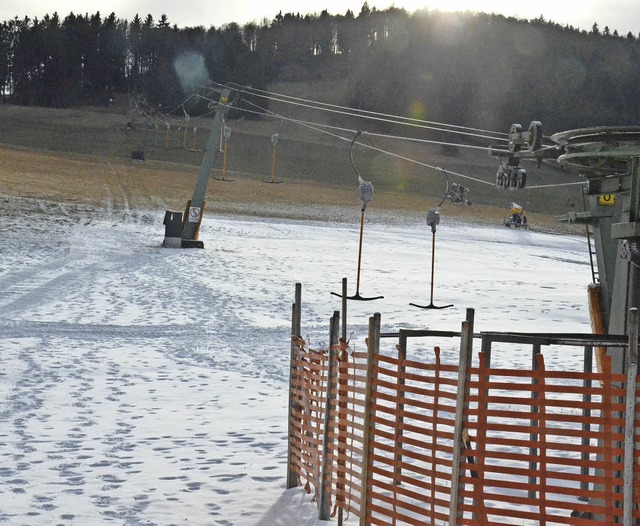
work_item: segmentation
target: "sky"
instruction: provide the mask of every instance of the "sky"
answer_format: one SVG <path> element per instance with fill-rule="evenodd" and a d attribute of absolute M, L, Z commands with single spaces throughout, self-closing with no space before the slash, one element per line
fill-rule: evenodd
<path fill-rule="evenodd" d="M 143 17 L 150 13 L 156 20 L 165 13 L 171 23 L 182 27 L 193 26 L 218 27 L 231 22 L 242 24 L 253 21 L 259 23 L 265 18 L 271 20 L 279 11 L 305 14 L 318 13 L 326 8 L 331 15 L 343 14 L 349 9 L 358 14 L 364 0 L 263 0 L 235 0 L 228 2 L 197 2 L 193 0 L 183 0 L 179 2 L 172 0 L 52 0 L 45 3 L 40 0 L 1 0 L 0 5 L 0 20 L 8 20 L 16 17 L 21 18 L 25 16 L 41 18 L 44 14 L 57 12 L 62 18 L 72 12 L 79 14 L 100 12 L 104 17 L 114 11 L 117 17 L 130 20 L 137 14 Z M 559 2 L 555 0 L 539 0 L 535 2 L 517 2 L 506 0 L 369 0 L 369 6 L 383 10 L 392 5 L 405 9 L 411 13 L 421 8 L 460 11 L 466 10 L 498 13 L 508 16 L 514 16 L 525 19 L 532 19 L 540 16 L 561 24 L 569 24 L 582 29 L 590 29 L 595 21 L 602 30 L 606 26 L 624 36 L 630 31 L 637 36 L 640 32 L 640 11 L 637 7 L 637 0 L 583 0 L 579 4 L 572 2 Z"/>

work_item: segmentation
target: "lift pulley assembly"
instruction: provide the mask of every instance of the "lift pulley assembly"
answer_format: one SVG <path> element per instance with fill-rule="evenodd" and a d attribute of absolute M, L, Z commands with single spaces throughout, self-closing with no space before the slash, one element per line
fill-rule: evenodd
<path fill-rule="evenodd" d="M 532 121 L 527 131 L 523 131 L 522 125 L 518 124 L 512 124 L 508 134 L 508 143 L 507 148 L 493 146 L 489 148 L 489 155 L 500 157 L 500 165 L 497 170 L 495 183 L 497 188 L 513 189 L 522 189 L 526 187 L 527 174 L 526 170 L 520 166 L 520 160 L 522 153 L 529 152 L 537 152 L 541 150 L 543 139 L 542 124 L 538 121 Z"/>

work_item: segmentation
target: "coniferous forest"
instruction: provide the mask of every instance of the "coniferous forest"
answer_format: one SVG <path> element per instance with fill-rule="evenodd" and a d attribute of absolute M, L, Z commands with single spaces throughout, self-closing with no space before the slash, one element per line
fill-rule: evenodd
<path fill-rule="evenodd" d="M 634 125 L 640 120 L 640 39 L 631 33 L 623 35 L 594 23 L 589 32 L 540 18 L 529 21 L 492 14 L 450 13 L 423 10 L 412 13 L 393 7 L 383 11 L 370 8 L 365 1 L 359 13 L 348 11 L 343 15 L 278 13 L 273 19 L 241 26 L 233 23 L 218 27 L 176 27 L 164 14 L 157 20 L 151 15 L 125 20 L 112 13 L 105 17 L 100 14 L 59 16 L 56 12 L 41 19 L 13 19 L 0 24 L 0 95 L 5 103 L 61 108 L 107 103 L 115 97 L 142 97 L 157 108 L 168 107 L 207 80 L 221 83 L 233 82 L 264 90 L 274 83 L 332 81 L 345 84 L 343 105 L 410 116 L 487 129 L 502 129 L 505 123 L 543 120 L 551 129 L 603 125 Z M 202 60 L 208 78 L 177 73 L 185 58 Z"/>

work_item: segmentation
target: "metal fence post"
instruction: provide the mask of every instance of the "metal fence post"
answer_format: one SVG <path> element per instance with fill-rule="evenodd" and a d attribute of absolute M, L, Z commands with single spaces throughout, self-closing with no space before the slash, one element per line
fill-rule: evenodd
<path fill-rule="evenodd" d="M 588 491 L 590 483 L 586 481 L 590 471 L 587 464 L 590 458 L 588 447 L 590 442 L 589 435 L 591 428 L 591 412 L 590 405 L 592 401 L 592 397 L 591 393 L 592 383 L 591 379 L 585 379 L 583 383 L 585 390 L 583 397 L 584 407 L 582 411 L 582 415 L 584 419 L 582 426 L 582 430 L 585 436 L 582 438 L 581 443 L 583 450 L 581 457 L 583 464 L 580 471 L 581 475 L 585 478 L 585 481 L 580 482 L 580 491 Z M 584 370 L 585 376 L 590 375 L 593 371 L 593 346 L 589 345 L 584 347 Z M 589 500 L 587 499 L 579 496 L 579 500 Z"/>
<path fill-rule="evenodd" d="M 299 485 L 299 481 L 297 473 L 293 467 L 293 443 L 295 439 L 293 424 L 292 410 L 294 402 L 293 397 L 293 383 L 297 378 L 297 371 L 294 365 L 295 347 L 291 341 L 290 362 L 289 402 L 288 404 L 289 416 L 288 415 L 289 424 L 287 462 L 287 490 Z M 295 288 L 295 300 L 292 306 L 292 318 L 291 335 L 300 337 L 301 327 L 301 299 L 302 283 L 296 283 Z"/>
<path fill-rule="evenodd" d="M 336 360 L 336 351 L 334 347 L 338 342 L 339 334 L 340 313 L 335 311 L 331 320 L 330 329 L 330 340 L 328 362 L 324 420 L 323 440 L 322 447 L 322 464 L 320 484 L 319 519 L 326 521 L 330 519 L 331 509 L 331 485 L 333 461 L 333 456 L 330 452 L 332 440 L 330 435 L 333 426 L 332 421 L 335 410 L 335 396 Z"/>
<path fill-rule="evenodd" d="M 454 432 L 451 487 L 449 521 L 449 526 L 456 526 L 460 523 L 459 504 L 461 497 L 460 468 L 463 444 L 462 434 L 467 418 L 465 414 L 469 403 L 469 370 L 471 366 L 472 356 L 473 330 L 474 313 L 473 309 L 467 309 L 467 319 L 462 323 L 460 349 L 457 392 L 456 399 L 456 410 Z"/>
<path fill-rule="evenodd" d="M 402 473 L 402 468 L 401 466 L 403 457 L 402 453 L 403 439 L 404 409 L 405 405 L 403 401 L 405 394 L 404 388 L 406 381 L 404 375 L 406 371 L 407 345 L 407 331 L 401 328 L 399 332 L 398 357 L 399 362 L 398 367 L 397 406 L 396 404 L 397 424 L 397 437 L 395 446 L 396 450 L 396 462 L 397 466 L 396 470 L 395 479 L 399 485 Z"/>
<path fill-rule="evenodd" d="M 633 497 L 634 475 L 635 432 L 636 400 L 638 365 L 638 308 L 631 308 L 629 312 L 628 324 L 629 340 L 627 367 L 626 404 L 625 420 L 624 451 L 623 526 L 632 526 L 634 506 Z"/>
<path fill-rule="evenodd" d="M 538 357 L 541 353 L 541 344 L 535 343 L 532 347 L 532 371 L 538 371 Z M 532 401 L 537 401 L 539 397 L 539 394 L 537 390 L 532 388 L 539 382 L 533 374 L 531 397 Z M 539 433 L 531 432 L 529 438 L 531 443 L 540 443 Z M 535 473 L 537 471 L 538 463 L 534 460 L 529 461 L 529 469 L 531 473 Z M 528 481 L 532 488 L 537 482 L 538 478 L 535 474 L 531 474 Z M 531 446 L 529 449 L 529 454 L 532 458 L 536 456 L 538 451 L 537 447 Z M 530 426 L 533 428 L 538 428 L 540 422 L 536 419 L 530 419 Z M 531 411 L 533 415 L 539 413 L 539 409 L 537 405 L 531 405 Z M 528 498 L 535 498 L 536 489 L 530 489 L 528 492 Z"/>
<path fill-rule="evenodd" d="M 342 313 L 341 336 L 346 342 L 347 338 L 347 309 L 348 305 L 347 288 L 347 278 L 342 278 L 342 300 L 341 305 Z"/>
<path fill-rule="evenodd" d="M 380 313 L 375 313 L 374 316 L 369 318 L 367 374 L 364 415 L 363 440 L 362 467 L 362 476 L 360 518 L 359 526 L 367 526 L 367 515 L 370 505 L 370 481 L 372 464 L 371 451 L 371 436 L 374 424 L 374 414 L 372 407 L 376 399 L 373 383 L 377 376 L 377 371 L 380 337 L 381 317 Z"/>

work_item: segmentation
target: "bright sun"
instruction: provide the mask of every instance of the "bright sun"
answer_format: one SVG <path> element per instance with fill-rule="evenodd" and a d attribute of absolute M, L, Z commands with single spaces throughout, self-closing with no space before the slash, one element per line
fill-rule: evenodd
<path fill-rule="evenodd" d="M 518 3 L 511 0 L 367 0 L 368 5 L 379 10 L 384 10 L 392 6 L 405 9 L 409 14 L 424 9 L 446 11 L 465 11 L 506 14 L 511 15 L 525 14 L 532 10 L 537 14 L 529 16 L 539 16 L 541 7 L 555 0 L 538 0 L 531 8 L 526 4 Z M 331 0 L 323 3 L 316 0 L 306 0 L 305 4 L 313 5 L 324 5 L 329 4 L 331 13 L 343 13 L 345 3 L 349 4 L 351 10 L 357 15 L 365 0 Z"/>
<path fill-rule="evenodd" d="M 524 3 L 513 2 L 513 0 L 389 0 L 388 4 L 403 8 L 410 13 L 426 8 L 430 10 L 453 11 L 464 11 L 494 13 L 526 19 L 532 19 L 543 15 L 548 19 L 553 19 L 558 22 L 567 21 L 575 18 L 572 7 L 554 0 L 538 0 L 534 2 Z M 370 4 L 375 5 L 377 0 L 369 0 Z"/>
<path fill-rule="evenodd" d="M 412 12 L 423 8 L 427 8 L 431 10 L 454 11 L 500 12 L 513 6 L 512 2 L 500 0 L 408 0 L 402 0 L 395 5 L 402 5 L 407 11 Z"/>

